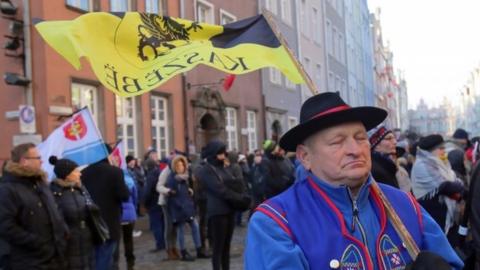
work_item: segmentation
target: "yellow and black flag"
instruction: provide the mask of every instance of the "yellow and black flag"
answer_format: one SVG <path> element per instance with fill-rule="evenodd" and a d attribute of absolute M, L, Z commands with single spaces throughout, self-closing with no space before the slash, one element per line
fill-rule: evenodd
<path fill-rule="evenodd" d="M 125 97 L 139 95 L 157 87 L 179 73 L 187 71 L 199 64 L 204 64 L 231 74 L 242 74 L 266 67 L 273 67 L 279 69 L 294 83 L 304 83 L 303 79 L 295 64 L 277 38 L 264 17 L 260 15 L 222 26 L 199 23 L 182 19 L 136 12 L 118 13 L 108 13 L 100 12 L 85 14 L 72 21 L 47 21 L 36 24 L 37 29 L 46 42 L 76 68 L 80 68 L 79 58 L 86 57 L 90 63 L 96 75 L 103 85 L 117 94 Z"/>

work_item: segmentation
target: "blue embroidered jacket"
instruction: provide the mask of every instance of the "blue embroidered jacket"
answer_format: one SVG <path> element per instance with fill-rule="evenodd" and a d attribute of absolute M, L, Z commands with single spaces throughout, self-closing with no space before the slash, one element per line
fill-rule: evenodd
<path fill-rule="evenodd" d="M 285 192 L 260 205 L 250 221 L 245 254 L 245 269 L 342 269 L 379 270 L 404 269 L 405 265 L 411 262 L 411 259 L 397 234 L 388 220 L 380 199 L 370 191 L 370 179 L 362 186 L 356 198 L 352 197 L 346 187 L 335 187 L 317 178 L 309 172 L 307 179 L 297 183 Z M 442 231 L 432 218 L 417 204 L 414 198 L 399 190 L 380 184 L 381 188 L 395 209 L 421 250 L 430 250 L 442 256 L 456 269 L 463 269 L 463 264 L 450 246 Z"/>

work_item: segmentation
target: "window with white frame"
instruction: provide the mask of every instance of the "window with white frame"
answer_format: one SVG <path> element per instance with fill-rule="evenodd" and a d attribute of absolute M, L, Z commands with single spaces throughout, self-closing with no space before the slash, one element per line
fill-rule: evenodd
<path fill-rule="evenodd" d="M 292 15 L 291 0 L 280 0 L 281 16 L 282 20 L 286 23 L 290 25 L 292 25 Z"/>
<path fill-rule="evenodd" d="M 133 97 L 123 98 L 119 96 L 116 96 L 116 105 L 117 127 L 117 140 L 123 140 L 124 150 L 127 155 L 139 156 L 138 155 L 137 131 L 136 116 L 135 100 Z"/>
<path fill-rule="evenodd" d="M 294 90 L 292 89 L 296 89 L 296 84 L 292 82 L 285 76 L 283 76 L 285 80 L 285 84 L 286 88 Z"/>
<path fill-rule="evenodd" d="M 334 80 L 334 76 L 332 72 L 329 72 L 328 75 L 328 88 L 330 92 L 334 92 L 335 91 L 335 87 L 334 84 L 335 84 Z"/>
<path fill-rule="evenodd" d="M 322 80 L 321 72 L 322 72 L 321 64 L 318 64 L 317 62 L 316 66 L 315 75 L 314 79 L 315 78 L 316 85 L 318 89 L 320 89 Z"/>
<path fill-rule="evenodd" d="M 319 25 L 319 18 L 320 20 L 319 14 L 317 8 L 313 7 L 312 10 L 312 17 L 313 33 L 313 39 L 315 42 L 320 43 L 321 37 L 320 39 L 321 32 L 321 28 Z"/>
<path fill-rule="evenodd" d="M 301 30 L 304 35 L 308 37 L 310 32 L 309 27 L 310 29 L 309 25 L 307 7 L 306 0 L 301 0 L 300 11 L 300 24 Z"/>
<path fill-rule="evenodd" d="M 151 145 L 158 151 L 160 157 L 167 157 L 169 153 L 169 145 L 170 145 L 168 129 L 168 101 L 166 98 L 152 95 L 150 98 L 151 120 L 151 135 L 152 141 Z"/>
<path fill-rule="evenodd" d="M 265 0 L 265 8 L 274 14 L 277 14 L 277 1 L 279 0 Z"/>
<path fill-rule="evenodd" d="M 338 40 L 339 46 L 339 59 L 338 59 L 341 63 L 345 63 L 345 54 L 344 49 L 345 51 L 344 39 L 342 34 L 339 34 L 339 42 Z"/>
<path fill-rule="evenodd" d="M 280 71 L 275 68 L 269 68 L 269 74 L 270 82 L 274 84 L 281 85 L 281 75 Z"/>
<path fill-rule="evenodd" d="M 298 124 L 298 119 L 295 117 L 288 117 L 288 129 L 290 129 L 294 127 Z"/>
<path fill-rule="evenodd" d="M 332 54 L 332 27 L 330 21 L 327 20 L 326 23 L 326 36 L 327 42 L 326 40 L 327 45 L 327 49 L 328 53 Z"/>
<path fill-rule="evenodd" d="M 71 83 L 71 99 L 73 110 L 76 111 L 84 107 L 88 107 L 96 124 L 98 125 L 98 107 L 97 88 L 92 85 L 76 83 Z"/>
<path fill-rule="evenodd" d="M 131 10 L 131 0 L 110 0 L 110 11 L 113 12 L 126 12 Z"/>
<path fill-rule="evenodd" d="M 338 54 L 338 50 L 337 43 L 338 45 L 337 38 L 337 29 L 334 27 L 332 30 L 332 52 L 331 52 L 333 56 L 337 59 L 338 59 L 337 54 Z"/>
<path fill-rule="evenodd" d="M 252 152 L 258 148 L 257 133 L 256 116 L 256 112 L 254 111 L 247 111 L 247 124 L 248 152 Z"/>
<path fill-rule="evenodd" d="M 92 0 L 66 0 L 66 4 L 69 6 L 73 7 L 87 11 L 91 11 L 93 9 Z"/>
<path fill-rule="evenodd" d="M 220 9 L 220 24 L 223 25 L 231 23 L 235 21 L 236 21 L 236 16 L 222 9 Z"/>
<path fill-rule="evenodd" d="M 204 0 L 196 0 L 196 16 L 197 16 L 196 20 L 199 22 L 213 24 L 215 23 L 214 10 L 214 5 Z"/>
<path fill-rule="evenodd" d="M 145 11 L 148 13 L 163 15 L 165 15 L 167 14 L 166 9 L 166 1 L 164 0 L 145 0 Z"/>
<path fill-rule="evenodd" d="M 225 128 L 226 132 L 226 139 L 228 150 L 238 150 L 238 146 L 237 123 L 237 113 L 236 109 L 231 107 L 228 107 L 224 110 L 226 110 L 226 124 Z"/>

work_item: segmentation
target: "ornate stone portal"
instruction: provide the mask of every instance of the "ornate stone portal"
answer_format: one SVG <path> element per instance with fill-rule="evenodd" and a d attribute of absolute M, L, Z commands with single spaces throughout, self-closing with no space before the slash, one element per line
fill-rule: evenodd
<path fill-rule="evenodd" d="M 197 149 L 200 149 L 213 139 L 217 139 L 225 141 L 225 104 L 218 90 L 214 90 L 204 86 L 200 91 L 198 91 L 196 99 L 192 101 L 195 127 L 193 137 Z"/>

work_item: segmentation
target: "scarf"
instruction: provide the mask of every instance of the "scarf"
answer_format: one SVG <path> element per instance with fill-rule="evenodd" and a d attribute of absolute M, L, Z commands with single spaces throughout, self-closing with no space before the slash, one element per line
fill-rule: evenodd
<path fill-rule="evenodd" d="M 446 181 L 456 181 L 456 176 L 449 163 L 441 160 L 428 151 L 417 149 L 417 158 L 412 170 L 412 187 L 414 195 L 418 199 L 430 199 L 434 197 L 438 194 L 438 189 L 441 184 Z M 440 202 L 444 202 L 447 207 L 447 214 L 445 226 L 445 233 L 453 224 L 454 213 L 457 202 L 444 196 L 439 196 Z"/>

